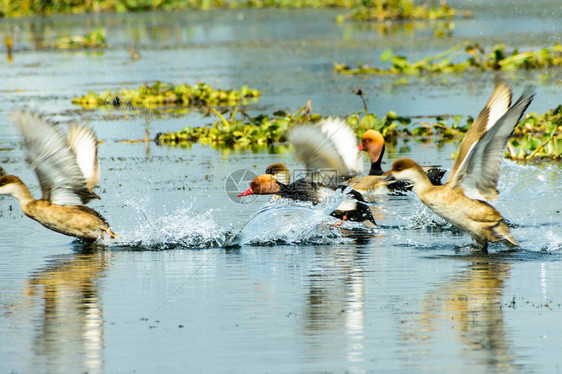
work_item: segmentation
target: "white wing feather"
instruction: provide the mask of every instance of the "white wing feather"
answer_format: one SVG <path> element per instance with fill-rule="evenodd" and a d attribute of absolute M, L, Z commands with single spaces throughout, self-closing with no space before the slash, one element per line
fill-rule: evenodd
<path fill-rule="evenodd" d="M 14 111 L 12 115 L 12 119 L 21 131 L 27 151 L 27 161 L 37 174 L 43 195 L 42 198 L 58 205 L 81 205 L 93 197 L 86 187 L 86 182 L 76 160 L 75 155 L 67 144 L 65 137 L 61 134 L 50 124 L 37 115 L 26 111 Z"/>
<path fill-rule="evenodd" d="M 362 172 L 362 164 L 357 145 L 357 140 L 355 134 L 349 125 L 344 120 L 333 118 L 329 118 L 316 125 L 306 125 L 297 127 L 292 130 L 290 134 L 290 139 L 294 146 L 296 157 L 306 165 L 307 170 L 314 172 L 329 173 L 331 171 L 337 175 L 338 183 L 340 179 L 348 179 Z"/>
<path fill-rule="evenodd" d="M 99 164 L 97 150 L 98 141 L 95 135 L 91 129 L 82 126 L 74 125 L 69 129 L 67 139 L 68 144 L 75 154 L 77 163 L 86 181 L 88 189 L 92 191 L 94 187 L 98 184 L 100 176 Z"/>
<path fill-rule="evenodd" d="M 484 107 L 470 128 L 465 135 L 459 149 L 458 157 L 451 172 L 449 179 L 453 180 L 459 167 L 466 157 L 470 148 L 494 125 L 507 111 L 511 104 L 511 89 L 504 81 L 498 80 L 493 91 Z"/>
<path fill-rule="evenodd" d="M 525 90 L 521 96 L 514 105 L 489 128 L 480 139 L 472 144 L 466 156 L 460 165 L 454 177 L 451 181 L 452 187 L 460 186 L 468 197 L 481 200 L 493 200 L 497 198 L 497 183 L 501 168 L 502 158 L 502 152 L 515 127 L 526 109 L 530 104 L 534 95 L 534 88 L 529 86 Z"/>

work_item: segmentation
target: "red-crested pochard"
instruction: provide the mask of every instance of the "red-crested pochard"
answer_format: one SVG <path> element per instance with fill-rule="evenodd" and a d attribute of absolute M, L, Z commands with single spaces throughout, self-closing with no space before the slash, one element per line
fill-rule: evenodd
<path fill-rule="evenodd" d="M 355 135 L 347 123 L 341 119 L 329 118 L 316 125 L 307 125 L 296 127 L 291 131 L 290 138 L 294 146 L 296 157 L 305 164 L 306 168 L 303 172 L 306 176 L 291 183 L 288 169 L 282 164 L 272 164 L 266 169 L 266 173 L 253 179 L 249 188 L 237 196 L 244 196 L 252 194 L 273 194 L 279 197 L 302 201 L 309 201 L 315 204 L 323 203 L 328 199 L 333 198 L 335 190 L 345 191 L 344 199 L 332 214 L 336 218 L 347 220 L 363 222 L 368 228 L 376 226 L 371 210 L 360 193 L 343 184 L 362 170 L 362 165 Z"/>

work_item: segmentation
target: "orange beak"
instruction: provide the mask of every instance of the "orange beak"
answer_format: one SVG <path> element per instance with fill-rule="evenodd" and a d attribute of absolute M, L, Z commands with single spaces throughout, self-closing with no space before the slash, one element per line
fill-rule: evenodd
<path fill-rule="evenodd" d="M 254 194 L 254 193 L 251 187 L 248 188 L 248 189 L 241 193 L 237 195 L 237 197 L 241 197 L 249 195 Z"/>
<path fill-rule="evenodd" d="M 362 143 L 358 145 L 358 148 L 360 151 L 364 151 L 365 150 Z"/>

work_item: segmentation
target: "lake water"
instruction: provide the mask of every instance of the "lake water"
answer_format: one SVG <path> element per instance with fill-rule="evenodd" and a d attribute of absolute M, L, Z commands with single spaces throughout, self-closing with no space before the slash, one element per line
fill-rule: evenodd
<path fill-rule="evenodd" d="M 383 196 L 370 203 L 380 228 L 370 232 L 345 223 L 342 229 L 330 229 L 331 220 L 301 207 L 271 213 L 253 226 L 256 231 L 276 226 L 280 216 L 295 227 L 276 238 L 286 224 L 241 246 L 225 248 L 224 243 L 249 222 L 268 199 L 262 196 L 244 205 L 232 198 L 226 177 L 243 168 L 259 174 L 272 162 L 284 162 L 293 170 L 301 167 L 285 146 L 250 151 L 219 149 L 197 143 L 188 148 L 160 147 L 151 142 L 122 143 L 213 121 L 195 110 L 183 116 L 139 115 L 118 111 L 83 111 L 69 102 L 73 96 L 158 80 L 184 83 L 205 82 L 217 88 L 239 88 L 245 84 L 263 90 L 263 96 L 246 109 L 251 114 L 298 110 L 310 99 L 315 112 L 325 115 L 343 115 L 362 110 L 364 104 L 350 91 L 361 88 L 366 94 L 370 111 L 382 116 L 391 109 L 402 115 L 477 114 L 493 88 L 493 73 L 473 73 L 411 80 L 406 84 L 394 84 L 391 76 L 340 76 L 331 71 L 334 62 L 379 64 L 378 55 L 388 47 L 413 58 L 434 54 L 468 38 L 486 46 L 502 41 L 521 49 L 549 46 L 561 41 L 561 10 L 558 1 L 522 1 L 491 5 L 484 1 L 451 3 L 474 12 L 474 19 L 456 19 L 452 38 L 434 38 L 430 25 L 425 22 L 389 24 L 385 32 L 366 24 L 335 25 L 336 10 L 249 10 L 51 17 L 1 21 L 0 33 L 14 35 L 14 62 L 0 61 L 0 165 L 26 182 L 35 196 L 41 195 L 34 175 L 25 162 L 19 135 L 8 118 L 11 110 L 25 106 L 63 122 L 81 119 L 92 126 L 103 143 L 99 147 L 102 176 L 97 192 L 102 199 L 89 205 L 106 217 L 121 239 L 89 247 L 50 231 L 24 216 L 14 198 L 0 197 L 0 373 L 110 373 L 197 372 L 230 373 L 509 372 L 562 372 L 559 348 L 562 344 L 562 174 L 561 164 L 521 165 L 505 160 L 500 180 L 500 198 L 493 204 L 509 222 L 523 249 L 512 252 L 493 244 L 487 256 L 469 251 L 470 237 L 443 224 L 414 195 Z M 385 153 L 384 169 L 402 155 L 450 169 L 457 144 L 401 139 Z M 506 76 L 517 96 L 528 82 L 539 85 L 530 111 L 542 112 L 561 103 L 560 71 L 544 81 L 535 73 L 511 73 Z M 62 36 L 81 35 L 98 26 L 106 29 L 109 48 L 102 50 L 59 51 L 39 47 Z M 131 62 L 128 48 L 133 47 L 143 56 Z"/>

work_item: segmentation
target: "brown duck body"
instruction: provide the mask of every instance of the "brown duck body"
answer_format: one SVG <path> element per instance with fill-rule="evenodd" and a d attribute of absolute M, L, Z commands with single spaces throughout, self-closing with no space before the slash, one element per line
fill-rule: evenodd
<path fill-rule="evenodd" d="M 79 238 L 88 241 L 93 241 L 108 236 L 113 238 L 115 235 L 111 230 L 106 220 L 98 213 L 92 209 L 86 206 L 63 206 L 52 204 L 48 201 L 44 200 L 35 200 L 22 207 L 24 214 L 40 223 L 47 228 L 62 234 Z"/>
<path fill-rule="evenodd" d="M 487 242 L 501 242 L 509 247 L 518 246 L 516 240 L 511 236 L 509 228 L 501 214 L 492 206 L 487 202 L 470 198 L 465 195 L 462 189 L 457 187 L 453 188 L 448 184 L 440 186 L 433 186 L 428 178 L 426 183 L 421 183 L 417 182 L 414 188 L 417 195 L 424 204 L 439 216 L 449 223 L 463 230 L 472 236 L 478 244 L 485 248 Z"/>
<path fill-rule="evenodd" d="M 9 188 L 9 193 L 18 199 L 21 208 L 25 215 L 40 223 L 45 227 L 62 234 L 73 236 L 88 241 L 93 241 L 106 236 L 115 237 L 106 220 L 98 213 L 89 207 L 81 205 L 61 205 L 53 204 L 49 201 L 43 199 L 35 200 L 23 182 L 16 176 L 9 175 L 0 177 L 0 187 Z"/>
<path fill-rule="evenodd" d="M 497 186 L 502 160 L 502 152 L 517 123 L 532 100 L 534 95 L 532 86 L 527 87 L 517 102 L 511 105 L 511 89 L 503 82 L 499 81 L 485 106 L 463 139 L 458 157 L 450 177 L 444 186 L 434 186 L 419 165 L 411 159 L 403 158 L 395 161 L 387 179 L 410 181 L 414 184 L 413 189 L 422 202 L 438 215 L 453 225 L 469 233 L 485 251 L 488 242 L 501 242 L 510 247 L 518 246 L 501 214 L 484 200 L 495 200 L 498 194 Z"/>
<path fill-rule="evenodd" d="M 10 195 L 17 199 L 24 214 L 47 228 L 59 233 L 88 241 L 94 241 L 106 236 L 115 237 L 107 222 L 100 214 L 84 205 L 92 199 L 100 197 L 92 191 L 99 181 L 99 163 L 97 153 L 98 140 L 91 129 L 75 124 L 67 131 L 66 135 L 59 130 L 57 125 L 47 121 L 37 114 L 25 111 L 13 111 L 12 119 L 21 132 L 26 150 L 26 159 L 37 175 L 42 193 L 41 199 L 35 200 L 27 187 L 16 175 L 2 175 L 3 170 L 0 170 L 0 195 Z"/>
<path fill-rule="evenodd" d="M 395 181 L 391 183 L 386 183 L 382 181 L 389 175 L 389 172 L 384 172 L 381 165 L 385 150 L 385 142 L 384 138 L 378 131 L 370 129 L 363 134 L 361 143 L 359 149 L 368 153 L 371 161 L 371 167 L 368 175 L 361 177 L 355 177 L 348 182 L 357 191 L 364 195 L 369 196 L 383 195 L 389 193 L 402 194 L 411 189 L 411 185 L 401 181 Z M 436 166 L 427 166 L 422 168 L 428 176 L 433 185 L 442 185 L 441 180 L 446 170 Z"/>

